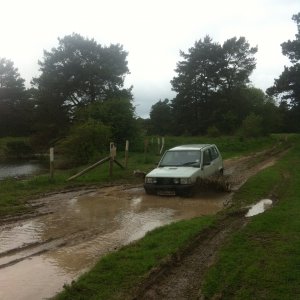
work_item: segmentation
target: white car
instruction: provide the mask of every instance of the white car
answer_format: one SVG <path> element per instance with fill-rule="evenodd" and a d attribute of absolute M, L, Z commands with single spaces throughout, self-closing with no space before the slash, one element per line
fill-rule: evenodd
<path fill-rule="evenodd" d="M 199 178 L 206 178 L 215 174 L 223 174 L 223 161 L 220 153 L 215 144 L 192 144 L 190 145 L 184 145 L 175 147 L 166 151 L 162 157 L 157 167 L 145 176 L 144 188 L 147 194 L 170 195 L 191 195 L 196 184 Z"/>

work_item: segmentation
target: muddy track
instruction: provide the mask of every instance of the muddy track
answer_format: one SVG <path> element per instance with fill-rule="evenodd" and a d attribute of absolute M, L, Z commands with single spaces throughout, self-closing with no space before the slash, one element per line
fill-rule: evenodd
<path fill-rule="evenodd" d="M 242 228 L 249 220 L 244 217 L 245 211 L 242 210 L 234 215 L 228 215 L 221 218 L 215 226 L 206 230 L 196 237 L 196 239 L 184 249 L 182 253 L 175 256 L 164 262 L 161 266 L 150 272 L 148 278 L 130 295 L 128 299 L 183 299 L 203 299 L 201 292 L 202 281 L 207 270 L 214 262 L 220 248 L 232 234 Z M 272 149 L 258 153 L 253 156 L 243 157 L 239 159 L 233 159 L 225 161 L 225 167 L 226 173 L 220 184 L 227 187 L 233 192 L 237 190 L 252 176 L 264 169 L 274 164 L 285 152 Z M 232 197 L 229 196 L 227 205 L 229 205 Z M 216 181 L 220 180 L 217 177 Z"/>
<path fill-rule="evenodd" d="M 231 216 L 223 219 L 214 227 L 205 231 L 201 234 L 187 247 L 183 253 L 172 258 L 169 263 L 152 273 L 150 277 L 147 281 L 136 293 L 133 299 L 201 299 L 201 282 L 206 271 L 213 263 L 215 259 L 217 251 L 230 235 L 238 230 L 246 223 L 246 219 L 242 216 Z"/>
<path fill-rule="evenodd" d="M 28 204 L 31 209 L 29 213 L 0 220 L 0 238 L 2 238 L 0 245 L 0 279 L 3 283 L 0 290 L 0 299 L 37 299 L 50 297 L 60 290 L 63 284 L 77 278 L 80 273 L 93 265 L 101 256 L 143 236 L 147 231 L 180 219 L 188 219 L 199 215 L 214 214 L 225 206 L 230 205 L 232 193 L 224 193 L 224 191 L 237 190 L 248 178 L 262 169 L 273 164 L 282 153 L 271 150 L 258 153 L 254 155 L 225 161 L 225 175 L 221 178 L 216 178 L 211 182 L 207 182 L 208 193 L 200 189 L 192 199 L 150 197 L 143 192 L 142 185 L 112 185 L 104 187 L 87 187 L 43 195 L 43 197 L 31 200 Z M 228 237 L 246 222 L 244 217 L 240 215 L 223 217 L 213 228 L 203 232 L 182 251 L 151 272 L 143 284 L 131 294 L 126 294 L 125 299 L 199 299 L 201 282 L 204 273 L 213 262 L 218 250 Z M 42 293 L 36 287 L 49 287 L 43 281 L 45 270 L 51 277 L 52 287 Z M 213 193 L 209 195 L 211 184 L 223 193 Z M 12 292 L 11 285 L 15 286 L 17 281 L 20 286 Z M 28 296 L 18 294 L 24 287 Z M 31 272 L 33 265 L 36 271 Z M 23 272 L 26 276 L 22 277 Z"/>

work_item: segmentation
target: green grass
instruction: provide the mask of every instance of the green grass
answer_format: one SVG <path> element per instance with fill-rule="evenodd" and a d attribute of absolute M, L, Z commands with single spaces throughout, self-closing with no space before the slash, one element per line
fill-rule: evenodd
<path fill-rule="evenodd" d="M 143 280 L 148 272 L 154 267 L 159 265 L 162 261 L 176 253 L 194 238 L 199 232 L 213 223 L 214 217 L 208 215 L 207 217 L 197 218 L 187 221 L 182 221 L 158 228 L 149 233 L 142 239 L 114 253 L 109 254 L 102 258 L 96 266 L 90 271 L 79 278 L 79 280 L 66 287 L 64 291 L 55 297 L 55 299 L 123 299 L 129 296 L 127 291 L 132 289 Z"/>
<path fill-rule="evenodd" d="M 277 200 L 274 207 L 263 214 L 252 217 L 249 224 L 239 232 L 235 234 L 229 242 L 220 250 L 218 261 L 211 269 L 207 275 L 204 283 L 203 292 L 207 299 L 218 297 L 225 299 L 300 299 L 300 220 L 299 216 L 300 208 L 300 141 L 297 145 L 291 150 L 274 166 L 263 171 L 247 182 L 234 198 L 236 207 L 255 202 L 270 195 Z"/>

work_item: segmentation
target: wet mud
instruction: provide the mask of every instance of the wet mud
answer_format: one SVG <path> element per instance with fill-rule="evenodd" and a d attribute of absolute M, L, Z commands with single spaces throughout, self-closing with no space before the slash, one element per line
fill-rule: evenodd
<path fill-rule="evenodd" d="M 48 298 L 53 296 L 62 289 L 64 284 L 67 284 L 89 269 L 98 261 L 100 257 L 144 236 L 147 232 L 157 227 L 179 220 L 192 218 L 197 216 L 214 214 L 230 203 L 231 193 L 210 191 L 198 191 L 193 198 L 148 196 L 141 186 L 124 185 L 65 192 L 49 195 L 32 201 L 28 204 L 34 209 L 33 213 L 13 219 L 2 220 L 0 227 L 0 299 L 4 300 L 31 299 L 29 300 Z M 247 157 L 225 161 L 224 181 L 232 190 L 236 190 L 252 175 L 275 162 L 275 156 L 267 156 L 257 164 L 251 163 L 254 157 Z M 217 246 L 212 246 L 211 251 L 207 251 L 209 257 L 213 257 L 212 253 Z M 144 296 L 152 293 L 151 287 Z M 182 281 L 186 280 L 187 276 L 183 274 Z M 218 236 L 227 236 L 220 232 Z"/>
<path fill-rule="evenodd" d="M 148 231 L 171 222 L 203 215 L 214 214 L 223 208 L 223 194 L 206 194 L 192 198 L 168 197 L 162 197 L 146 195 L 142 187 L 122 186 L 115 186 L 94 190 L 78 191 L 61 194 L 55 194 L 32 202 L 33 205 L 38 207 L 35 217 L 4 224 L 0 227 L 0 299 L 39 299 L 53 296 L 62 289 L 63 285 L 70 282 L 92 266 L 103 255 L 144 236 Z"/>

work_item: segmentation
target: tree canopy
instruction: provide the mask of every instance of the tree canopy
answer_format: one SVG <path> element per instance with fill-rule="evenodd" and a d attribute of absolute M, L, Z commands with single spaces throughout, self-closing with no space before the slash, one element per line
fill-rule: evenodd
<path fill-rule="evenodd" d="M 177 74 L 171 82 L 173 90 L 177 92 L 176 96 L 173 100 L 171 106 L 172 106 L 179 134 L 184 133 L 196 134 L 205 133 L 208 127 L 212 125 L 219 117 L 219 113 L 223 114 L 227 112 L 229 117 L 231 107 L 236 104 L 232 103 L 233 94 L 238 90 L 245 88 L 250 81 L 249 77 L 256 65 L 254 54 L 258 51 L 256 47 L 251 47 L 244 37 L 238 38 L 234 37 L 225 41 L 222 45 L 213 41 L 209 36 L 205 36 L 203 40 L 196 41 L 193 47 L 188 50 L 188 53 L 180 52 L 183 60 L 178 62 L 176 70 Z M 237 113 L 233 110 L 233 114 Z"/>
<path fill-rule="evenodd" d="M 35 89 L 33 93 L 36 103 L 36 110 L 35 108 L 37 135 L 43 130 L 43 136 L 50 140 L 60 135 L 64 135 L 70 124 L 75 121 L 76 113 L 78 109 L 94 103 L 106 101 L 107 99 L 120 98 L 132 99 L 131 89 L 123 89 L 125 76 L 129 73 L 127 62 L 127 52 L 123 50 L 122 46 L 118 44 L 106 47 L 99 44 L 93 39 L 85 38 L 78 34 L 74 33 L 58 39 L 59 43 L 58 47 L 50 49 L 52 51 L 44 51 L 44 56 L 43 60 L 39 62 L 41 74 L 38 78 L 34 78 L 32 82 Z"/>
<path fill-rule="evenodd" d="M 28 134 L 30 131 L 30 123 L 31 119 L 32 103 L 29 102 L 28 99 L 24 84 L 24 79 L 20 77 L 20 74 L 18 73 L 18 69 L 14 67 L 14 63 L 6 58 L 0 58 L 0 136 L 6 136 L 10 135 L 14 136 Z"/>
<path fill-rule="evenodd" d="M 289 118 L 293 120 L 293 122 L 289 121 L 290 125 L 290 130 L 296 131 L 300 131 L 300 13 L 298 13 L 291 18 L 296 22 L 298 32 L 295 36 L 295 40 L 289 40 L 281 44 L 282 49 L 282 53 L 289 58 L 292 65 L 288 67 L 286 65 L 281 75 L 274 81 L 274 85 L 267 90 L 267 94 L 275 96 L 279 98 L 281 102 L 285 102 L 289 108 L 288 112 Z"/>

